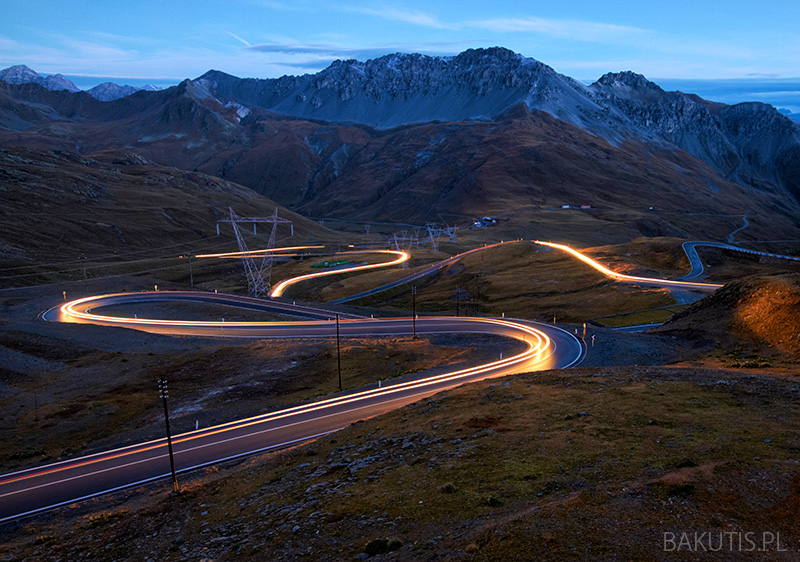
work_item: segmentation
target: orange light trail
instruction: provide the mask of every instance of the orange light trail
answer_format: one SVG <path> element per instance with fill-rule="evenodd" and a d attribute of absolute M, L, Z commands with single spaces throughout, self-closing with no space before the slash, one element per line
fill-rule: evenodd
<path fill-rule="evenodd" d="M 464 326 L 460 332 L 501 334 L 524 342 L 526 347 L 521 353 L 482 365 L 363 391 L 284 409 L 176 436 L 174 443 L 179 444 L 272 420 L 280 420 L 297 414 L 320 411 L 331 406 L 357 404 L 359 400 L 372 397 L 397 395 L 397 400 L 411 400 L 402 392 L 419 390 L 413 396 L 429 394 L 434 386 L 440 384 L 454 385 L 481 375 L 496 376 L 528 371 L 535 368 L 546 369 L 551 367 L 555 346 L 548 335 L 532 326 L 505 319 L 478 318 L 426 317 L 418 321 L 454 321 Z M 135 301 L 152 293 L 120 294 L 87 297 L 66 303 L 60 307 L 61 321 L 70 321 L 123 326 L 144 331 L 159 331 L 166 326 L 175 334 L 190 333 L 192 327 L 226 328 L 269 326 L 331 326 L 330 321 L 272 322 L 231 322 L 163 320 L 143 318 L 126 318 L 92 313 L 92 305 L 99 309 L 103 306 L 102 299 L 123 296 Z M 7 480 L 11 482 L 105 461 L 109 459 L 132 455 L 163 446 L 159 441 L 152 441 L 130 448 L 123 448 L 87 458 L 77 464 L 68 463 Z M 363 335 L 370 335 L 370 324 L 390 321 L 386 319 L 365 319 L 339 321 L 344 325 L 364 326 Z M 168 292 L 160 292 L 159 296 L 166 296 Z M 408 319 L 391 319 L 400 322 Z"/>
<path fill-rule="evenodd" d="M 459 318 L 459 322 L 466 323 L 499 325 L 504 328 L 503 334 L 525 342 L 527 348 L 520 354 L 486 364 L 443 374 L 332 398 L 247 418 L 197 431 L 190 432 L 177 436 L 173 441 L 176 445 L 242 428 L 256 425 L 268 420 L 280 420 L 297 414 L 319 411 L 332 406 L 355 404 L 363 399 L 378 396 L 388 396 L 411 390 L 420 390 L 420 394 L 429 394 L 427 387 L 440 383 L 449 383 L 456 384 L 461 380 L 467 379 L 502 368 L 512 368 L 514 372 L 521 372 L 529 369 L 535 365 L 541 368 L 548 368 L 550 359 L 555 350 L 551 340 L 546 334 L 530 326 L 499 319 Z M 79 466 L 86 466 L 163 447 L 163 441 L 151 441 L 134 447 L 118 449 L 87 458 L 77 463 L 66 463 L 62 466 L 58 466 L 8 479 L 4 483 L 19 481 L 72 469 Z M 342 321 L 346 323 L 371 323 L 372 319 Z M 145 320 L 156 325 L 167 321 Z M 230 324 L 251 324 L 230 322 Z M 398 399 L 408 399 L 407 395 Z M 453 320 L 449 316 L 445 320 Z"/>
<path fill-rule="evenodd" d="M 196 258 L 237 258 L 245 256 L 260 256 L 269 253 L 307 249 L 315 249 L 324 248 L 324 246 L 298 246 L 294 247 L 287 247 L 268 249 L 253 250 L 242 252 L 243 251 L 209 254 L 200 254 L 193 256 Z"/>
<path fill-rule="evenodd" d="M 633 276 L 614 272 L 591 258 L 568 246 L 549 242 L 534 240 L 533 242 L 537 244 L 557 249 L 566 252 L 600 272 L 608 277 L 622 282 L 656 284 L 666 286 L 671 286 L 685 288 L 692 288 L 708 290 L 711 289 L 717 289 L 723 286 L 722 284 L 706 283 L 662 279 Z"/>
<path fill-rule="evenodd" d="M 394 255 L 399 256 L 394 260 L 382 263 L 361 265 L 318 272 L 292 278 L 282 281 L 274 287 L 270 294 L 271 297 L 280 297 L 287 288 L 292 285 L 305 280 L 348 272 L 361 271 L 392 266 L 400 264 L 409 260 L 410 256 L 407 252 L 395 250 L 372 250 L 368 251 L 361 251 L 339 252 L 335 255 L 362 254 L 372 254 L 377 253 Z"/>

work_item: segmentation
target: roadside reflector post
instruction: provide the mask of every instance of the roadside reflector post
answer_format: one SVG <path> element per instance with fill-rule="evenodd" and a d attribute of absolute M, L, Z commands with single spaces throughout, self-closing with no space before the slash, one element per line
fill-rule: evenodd
<path fill-rule="evenodd" d="M 173 491 L 177 494 L 180 490 L 177 479 L 174 458 L 174 453 L 172 444 L 167 401 L 168 396 L 167 379 L 159 379 L 158 384 L 160 397 L 162 398 L 164 410 L 166 430 L 168 448 L 173 486 Z"/>
<path fill-rule="evenodd" d="M 416 291 L 416 286 L 412 286 L 412 337 L 415 338 L 416 336 L 416 308 L 415 301 L 416 295 L 417 289 Z"/>

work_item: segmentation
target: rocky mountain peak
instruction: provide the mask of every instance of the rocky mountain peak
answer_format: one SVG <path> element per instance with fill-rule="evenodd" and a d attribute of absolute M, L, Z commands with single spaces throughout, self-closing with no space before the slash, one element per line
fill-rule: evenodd
<path fill-rule="evenodd" d="M 509 49 L 502 47 L 492 47 L 486 48 L 469 49 L 453 57 L 454 61 L 459 64 L 469 63 L 473 64 L 477 63 L 488 64 L 520 63 L 527 59 L 523 56 Z"/>
<path fill-rule="evenodd" d="M 63 90 L 67 90 L 71 92 L 77 92 L 81 90 L 72 82 L 60 74 L 43 77 L 36 72 L 25 65 L 15 65 L 0 72 L 0 79 L 10 84 L 18 85 L 29 83 L 35 83 L 53 91 Z"/>
<path fill-rule="evenodd" d="M 59 90 L 66 90 L 74 93 L 81 90 L 71 81 L 61 74 L 46 76 L 41 84 L 47 89 L 56 91 Z"/>
<path fill-rule="evenodd" d="M 99 101 L 112 101 L 129 95 L 139 90 L 137 88 L 127 85 L 121 86 L 111 82 L 106 82 L 93 87 L 86 92 Z"/>
<path fill-rule="evenodd" d="M 640 94 L 663 94 L 664 90 L 654 83 L 650 81 L 643 75 L 629 71 L 625 71 L 614 73 L 608 73 L 602 76 L 593 86 L 612 90 L 618 95 L 622 95 L 625 97 L 631 97 L 625 94 L 635 93 Z"/>
<path fill-rule="evenodd" d="M 0 71 L 0 80 L 2 80 L 9 84 L 17 85 L 27 83 L 37 83 L 42 79 L 40 75 L 25 65 L 16 65 Z"/>

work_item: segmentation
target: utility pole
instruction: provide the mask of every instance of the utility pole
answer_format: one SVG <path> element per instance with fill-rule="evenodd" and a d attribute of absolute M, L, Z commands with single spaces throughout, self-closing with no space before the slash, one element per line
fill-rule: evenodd
<path fill-rule="evenodd" d="M 456 316 L 459 317 L 460 315 L 459 305 L 460 299 L 460 285 L 457 285 L 456 290 Z"/>
<path fill-rule="evenodd" d="M 84 289 L 85 293 L 88 293 L 87 284 L 87 273 L 86 262 L 86 258 L 85 254 L 81 254 L 80 258 L 83 262 L 83 269 Z"/>
<path fill-rule="evenodd" d="M 192 261 L 192 257 L 193 257 L 191 253 L 189 253 L 182 255 L 181 258 L 188 258 L 189 262 L 190 284 L 191 288 L 192 287 L 194 286 L 193 281 Z"/>
<path fill-rule="evenodd" d="M 165 417 L 167 441 L 169 454 L 171 471 L 173 484 L 173 489 L 176 494 L 180 491 L 177 479 L 174 459 L 174 455 L 172 443 L 167 402 L 168 395 L 167 380 L 165 379 L 159 379 L 158 382 L 160 398 L 162 398 Z"/>
<path fill-rule="evenodd" d="M 339 315 L 337 312 L 336 317 L 336 326 L 337 348 L 337 353 L 338 375 L 338 383 L 339 391 L 343 390 L 342 382 L 341 361 L 340 340 L 339 319 Z"/>
<path fill-rule="evenodd" d="M 412 286 L 412 337 L 415 338 L 416 336 L 416 307 L 415 303 L 416 297 L 416 286 Z"/>

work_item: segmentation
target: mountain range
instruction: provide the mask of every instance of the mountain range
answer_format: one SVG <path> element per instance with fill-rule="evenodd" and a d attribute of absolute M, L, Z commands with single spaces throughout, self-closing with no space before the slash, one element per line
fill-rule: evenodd
<path fill-rule="evenodd" d="M 0 71 L 0 80 L 10 84 L 21 84 L 34 83 L 52 91 L 65 90 L 71 92 L 82 91 L 72 81 L 60 74 L 43 77 L 25 65 L 16 65 Z M 85 91 L 93 97 L 101 101 L 113 101 L 142 90 L 151 91 L 156 91 L 160 89 L 151 85 L 140 87 L 125 85 L 120 85 L 110 82 L 105 82 Z"/>
<path fill-rule="evenodd" d="M 269 79 L 241 79 L 215 70 L 159 92 L 141 91 L 104 103 L 87 93 L 48 89 L 38 83 L 0 84 L 0 145 L 88 153 L 117 147 L 132 151 L 156 163 L 204 173 L 245 185 L 304 215 L 368 221 L 464 221 L 488 213 L 538 211 L 579 203 L 594 209 L 579 226 L 596 239 L 601 226 L 616 223 L 602 242 L 627 239 L 635 234 L 720 237 L 749 216 L 748 237 L 800 237 L 800 127 L 767 104 L 755 103 L 724 105 L 681 92 L 668 92 L 640 75 L 630 72 L 610 73 L 588 86 L 558 73 L 546 65 L 503 48 L 469 50 L 451 58 L 399 53 L 366 61 L 337 61 L 317 74 Z M 520 231 L 542 228 L 538 217 L 516 222 Z M 702 213 L 722 216 L 718 232 Z"/>

